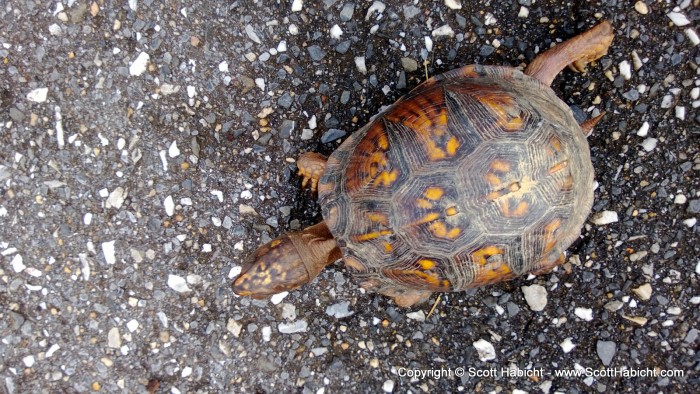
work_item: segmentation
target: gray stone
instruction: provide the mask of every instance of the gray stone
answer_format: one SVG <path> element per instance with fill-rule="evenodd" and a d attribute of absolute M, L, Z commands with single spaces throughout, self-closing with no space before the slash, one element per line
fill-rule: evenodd
<path fill-rule="evenodd" d="M 307 48 L 307 50 L 313 61 L 319 61 L 321 60 L 325 57 L 326 53 L 325 51 L 321 49 L 318 45 L 312 45 Z"/>
<path fill-rule="evenodd" d="M 325 132 L 321 138 L 321 142 L 324 143 L 328 143 L 334 141 L 343 137 L 346 135 L 346 132 L 342 130 L 332 128 Z"/>
<path fill-rule="evenodd" d="M 609 366 L 612 360 L 616 353 L 616 343 L 611 341 L 601 341 L 599 340 L 596 345 L 597 354 L 605 366 Z"/>

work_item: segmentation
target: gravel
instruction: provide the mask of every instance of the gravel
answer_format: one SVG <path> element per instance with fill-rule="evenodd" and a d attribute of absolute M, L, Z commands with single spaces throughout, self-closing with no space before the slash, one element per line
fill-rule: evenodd
<path fill-rule="evenodd" d="M 546 0 L 401 2 L 389 1 L 337 1 L 236 2 L 74 1 L 5 1 L 0 13 L 0 197 L 0 279 L 0 392 L 466 392 L 695 392 L 700 294 L 700 175 L 700 88 L 696 1 L 562 2 Z M 363 292 L 344 265 L 335 263 L 304 288 L 260 301 L 234 295 L 229 286 L 254 248 L 285 232 L 317 223 L 321 214 L 313 193 L 301 190 L 295 159 L 307 150 L 328 154 L 381 110 L 431 76 L 471 63 L 523 67 L 545 49 L 588 28 L 602 18 L 611 20 L 617 33 L 610 52 L 581 74 L 564 69 L 551 86 L 582 120 L 606 112 L 589 139 L 596 183 L 593 212 L 562 266 L 550 272 L 460 293 L 433 295 L 428 302 L 405 310 L 383 296 Z M 404 369 L 436 370 L 472 367 L 479 371 L 543 368 L 541 377 L 468 376 L 408 377 Z M 685 375 L 624 378 L 611 376 L 555 377 L 554 370 L 584 371 L 588 368 L 679 370 Z"/>

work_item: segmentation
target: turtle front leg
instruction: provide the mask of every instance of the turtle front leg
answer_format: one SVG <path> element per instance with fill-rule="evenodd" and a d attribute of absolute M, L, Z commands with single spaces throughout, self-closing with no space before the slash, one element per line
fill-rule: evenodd
<path fill-rule="evenodd" d="M 302 189 L 310 183 L 311 192 L 316 192 L 318 183 L 325 170 L 327 158 L 320 154 L 313 152 L 308 152 L 301 155 L 297 161 L 298 175 L 303 176 L 302 185 Z"/>
<path fill-rule="evenodd" d="M 535 58 L 532 63 L 527 66 L 524 73 L 537 79 L 549 86 L 552 82 L 557 74 L 567 65 L 575 71 L 584 72 L 586 64 L 596 60 L 606 54 L 614 36 L 613 28 L 609 21 L 604 21 L 591 29 L 546 51 Z"/>

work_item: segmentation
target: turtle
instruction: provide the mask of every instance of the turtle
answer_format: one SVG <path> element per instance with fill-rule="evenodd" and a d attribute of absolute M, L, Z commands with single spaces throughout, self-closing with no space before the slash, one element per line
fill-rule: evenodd
<path fill-rule="evenodd" d="M 432 293 L 460 291 L 510 280 L 525 274 L 543 274 L 565 261 L 565 252 L 579 236 L 593 204 L 594 174 L 587 137 L 603 114 L 579 124 L 566 104 L 549 87 L 557 74 L 567 66 L 582 73 L 588 64 L 606 55 L 614 36 L 612 24 L 604 20 L 591 29 L 538 55 L 524 70 L 503 66 L 467 65 L 427 79 L 351 135 L 328 157 L 312 152 L 303 153 L 296 162 L 303 186 L 317 192 L 323 221 L 300 231 L 287 233 L 263 245 L 250 255 L 232 284 L 235 294 L 260 298 L 295 289 L 313 280 L 325 267 L 341 259 L 362 288 L 394 298 L 396 304 L 405 308 L 427 299 Z"/>

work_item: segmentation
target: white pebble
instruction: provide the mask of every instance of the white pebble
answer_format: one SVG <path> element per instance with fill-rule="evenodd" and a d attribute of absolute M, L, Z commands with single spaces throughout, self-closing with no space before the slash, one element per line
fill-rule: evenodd
<path fill-rule="evenodd" d="M 690 228 L 694 227 L 697 222 L 697 219 L 695 218 L 691 218 L 683 220 L 683 222 L 686 226 Z"/>
<path fill-rule="evenodd" d="M 643 63 L 637 52 L 633 50 L 632 53 L 632 58 L 633 66 L 635 70 L 640 70 L 643 65 Z"/>
<path fill-rule="evenodd" d="M 530 286 L 522 286 L 521 289 L 524 295 L 525 299 L 529 306 L 532 311 L 542 311 L 545 307 L 547 303 L 547 293 L 545 288 L 540 285 L 535 284 Z"/>
<path fill-rule="evenodd" d="M 700 38 L 693 28 L 686 28 L 684 32 L 691 42 L 692 42 L 693 46 L 697 46 L 700 42 Z"/>
<path fill-rule="evenodd" d="M 291 7 L 291 11 L 294 12 L 298 12 L 302 10 L 303 8 L 303 0 L 294 0 Z"/>
<path fill-rule="evenodd" d="M 255 81 L 256 86 L 260 88 L 263 91 L 265 91 L 265 80 L 262 78 L 256 78 Z"/>
<path fill-rule="evenodd" d="M 48 88 L 40 88 L 30 91 L 27 95 L 27 99 L 30 101 L 40 103 L 45 102 L 47 98 Z"/>
<path fill-rule="evenodd" d="M 460 0 L 445 0 L 445 4 L 448 8 L 458 10 L 462 8 L 462 5 Z"/>
<path fill-rule="evenodd" d="M 690 95 L 691 93 L 691 98 L 694 100 L 698 100 L 696 99 L 700 98 L 700 87 L 696 87 L 692 89 Z"/>
<path fill-rule="evenodd" d="M 108 208 L 115 207 L 113 208 L 119 209 L 122 205 L 129 192 L 120 186 L 116 188 L 110 193 L 105 203 L 105 207 Z"/>
<path fill-rule="evenodd" d="M 181 373 L 181 377 L 185 378 L 190 376 L 192 373 L 192 368 L 188 366 L 187 366 L 185 367 L 184 367 Z"/>
<path fill-rule="evenodd" d="M 284 298 L 285 298 L 288 296 L 289 292 L 286 291 L 272 295 L 270 299 L 273 304 L 276 305 L 282 302 Z"/>
<path fill-rule="evenodd" d="M 293 24 L 290 24 L 288 29 L 289 33 L 293 35 L 298 35 L 299 33 L 299 29 L 297 25 L 296 27 L 296 24 L 291 23 Z"/>
<path fill-rule="evenodd" d="M 31 368 L 35 363 L 35 359 L 33 355 L 27 355 L 29 356 L 25 356 L 22 360 L 26 367 Z"/>
<path fill-rule="evenodd" d="M 424 36 L 425 46 L 428 52 L 431 52 L 433 48 L 433 43 L 432 39 L 428 36 Z"/>
<path fill-rule="evenodd" d="M 684 26 L 689 24 L 690 22 L 687 17 L 683 14 L 678 12 L 671 12 L 667 14 L 667 15 L 676 26 Z"/>
<path fill-rule="evenodd" d="M 281 40 L 283 41 L 280 41 L 277 47 L 277 51 L 280 52 L 286 52 L 287 49 L 287 45 L 285 40 Z"/>
<path fill-rule="evenodd" d="M 478 354 L 481 361 L 487 361 L 495 359 L 496 357 L 495 349 L 491 343 L 483 339 L 479 339 L 479 340 L 473 343 L 474 348 L 476 348 Z"/>
<path fill-rule="evenodd" d="M 330 29 L 330 36 L 333 38 L 338 39 L 343 33 L 342 29 L 336 24 Z"/>
<path fill-rule="evenodd" d="M 676 306 L 672 306 L 667 309 L 667 313 L 671 315 L 680 315 L 682 311 L 681 308 L 680 308 Z"/>
<path fill-rule="evenodd" d="M 169 147 L 168 152 L 169 157 L 172 158 L 179 156 L 180 152 L 180 151 L 177 146 L 177 142 L 175 141 L 173 141 Z"/>
<path fill-rule="evenodd" d="M 591 223 L 598 225 L 603 225 L 617 222 L 619 221 L 617 212 L 613 211 L 606 210 L 601 212 L 594 214 L 591 219 Z"/>
<path fill-rule="evenodd" d="M 289 323 L 282 323 L 278 325 L 278 329 L 280 333 L 286 334 L 290 334 L 302 332 L 306 332 L 308 325 L 306 321 L 302 320 Z"/>
<path fill-rule="evenodd" d="M 684 120 L 685 118 L 685 116 L 686 110 L 684 106 L 676 106 L 675 109 L 675 115 L 677 119 Z"/>
<path fill-rule="evenodd" d="M 484 24 L 487 26 L 489 25 L 493 25 L 497 23 L 497 20 L 493 14 L 489 12 L 485 16 Z"/>
<path fill-rule="evenodd" d="M 395 385 L 394 381 L 389 379 L 389 380 L 384 381 L 383 386 L 382 384 L 382 389 L 385 393 L 389 393 L 393 392 L 394 386 Z"/>
<path fill-rule="evenodd" d="M 135 76 L 140 76 L 144 71 L 145 73 L 150 57 L 147 53 L 141 52 L 137 57 L 132 63 L 129 68 L 130 75 Z"/>
<path fill-rule="evenodd" d="M 564 352 L 564 353 L 568 353 L 572 351 L 576 346 L 572 341 L 570 337 L 569 337 L 560 343 L 560 346 Z"/>
<path fill-rule="evenodd" d="M 646 137 L 648 133 L 650 126 L 648 122 L 644 122 L 636 134 L 641 137 Z"/>
<path fill-rule="evenodd" d="M 642 148 L 647 152 L 650 152 L 655 149 L 656 145 L 657 147 L 658 140 L 654 138 L 646 138 L 641 144 Z"/>
<path fill-rule="evenodd" d="M 366 74 L 367 70 L 365 62 L 365 57 L 360 56 L 354 58 L 355 64 L 359 72 L 363 73 L 361 74 Z"/>
<path fill-rule="evenodd" d="M 575 315 L 581 319 L 585 321 L 591 321 L 593 320 L 593 316 L 592 309 L 588 308 L 583 308 L 577 307 L 579 308 L 575 308 Z"/>
<path fill-rule="evenodd" d="M 206 243 L 202 245 L 202 247 L 201 251 L 204 253 L 210 253 L 212 250 L 212 245 L 208 243 Z"/>
<path fill-rule="evenodd" d="M 263 341 L 268 342 L 270 341 L 271 337 L 271 328 L 270 326 L 266 326 L 261 329 Z"/>
<path fill-rule="evenodd" d="M 623 60 L 619 65 L 620 76 L 621 74 L 625 80 L 629 80 L 632 76 L 630 63 L 626 60 Z"/>
<path fill-rule="evenodd" d="M 669 95 L 665 95 L 662 100 L 661 104 L 661 108 L 670 108 L 673 101 L 673 96 Z"/>
<path fill-rule="evenodd" d="M 121 346 L 121 338 L 119 330 L 117 327 L 112 327 L 108 332 L 108 346 L 111 348 L 120 348 Z"/>
<path fill-rule="evenodd" d="M 23 257 L 18 254 L 13 257 L 13 258 L 10 263 L 14 271 L 17 273 L 21 272 L 26 269 L 26 267 L 23 263 Z"/>
<path fill-rule="evenodd" d="M 218 66 L 219 71 L 222 72 L 228 72 L 229 70 L 228 64 L 226 61 L 222 61 Z"/>
<path fill-rule="evenodd" d="M 240 194 L 241 198 L 248 200 L 252 198 L 252 194 L 249 190 L 245 190 Z"/>
<path fill-rule="evenodd" d="M 445 36 L 454 37 L 454 32 L 452 28 L 447 24 L 445 24 L 436 29 L 435 28 L 432 32 L 432 36 L 434 37 L 441 36 Z"/>
<path fill-rule="evenodd" d="M 372 5 L 369 8 L 366 15 L 365 20 L 366 21 L 368 21 L 374 12 L 376 12 L 380 14 L 385 10 L 386 6 L 385 4 L 380 1 L 374 1 Z"/>
<path fill-rule="evenodd" d="M 640 300 L 645 301 L 649 300 L 651 296 L 652 292 L 652 288 L 650 284 L 649 283 L 645 283 L 636 288 L 632 290 L 637 296 Z"/>
<path fill-rule="evenodd" d="M 529 15 L 529 10 L 527 7 L 523 6 L 521 6 L 518 15 L 518 17 L 523 18 L 527 18 Z"/>
<path fill-rule="evenodd" d="M 415 320 L 421 322 L 425 321 L 426 315 L 425 317 L 425 313 L 421 310 L 418 311 L 409 313 L 407 313 L 406 317 L 410 319 Z"/>
<path fill-rule="evenodd" d="M 133 333 L 134 332 L 138 329 L 139 325 L 138 321 L 134 319 L 133 319 L 126 323 L 126 325 L 128 330 Z"/>
<path fill-rule="evenodd" d="M 191 291 L 186 282 L 185 278 L 175 275 L 169 274 L 167 284 L 169 287 L 177 292 L 182 293 Z"/>
<path fill-rule="evenodd" d="M 115 264 L 116 260 L 115 253 L 115 240 L 111 241 L 102 243 L 101 246 L 106 262 L 111 265 Z"/>
<path fill-rule="evenodd" d="M 696 264 L 695 271 L 696 274 L 700 275 L 700 260 L 699 258 Z M 695 296 L 694 298 L 696 298 Z M 691 301 L 692 303 L 692 300 Z"/>
<path fill-rule="evenodd" d="M 186 89 L 187 89 L 187 94 L 189 98 L 193 98 L 196 94 L 196 87 L 194 86 L 188 85 Z"/>
<path fill-rule="evenodd" d="M 168 216 L 172 216 L 174 213 L 175 204 L 171 195 L 169 195 L 164 199 L 163 203 L 166 213 Z"/>
<path fill-rule="evenodd" d="M 681 194 L 677 194 L 674 199 L 674 203 L 677 204 L 685 204 L 687 200 L 687 198 L 685 195 Z"/>
<path fill-rule="evenodd" d="M 46 352 L 45 354 L 47 358 L 52 356 L 56 351 L 60 349 L 60 346 L 56 344 L 54 344 L 50 346 L 50 347 Z"/>
<path fill-rule="evenodd" d="M 644 1 L 637 1 L 634 7 L 636 11 L 640 14 L 645 15 L 649 13 L 648 7 Z"/>

